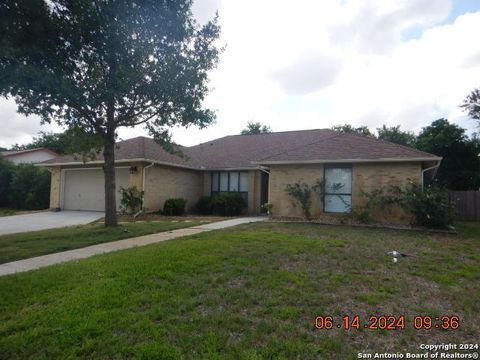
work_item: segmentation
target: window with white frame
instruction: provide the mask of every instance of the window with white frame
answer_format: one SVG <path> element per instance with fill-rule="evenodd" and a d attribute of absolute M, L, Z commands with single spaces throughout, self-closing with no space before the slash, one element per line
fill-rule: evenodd
<path fill-rule="evenodd" d="M 211 172 L 211 195 L 213 196 L 220 192 L 239 192 L 247 203 L 248 199 L 248 188 L 249 176 L 248 171 L 225 171 L 223 172 Z"/>
<path fill-rule="evenodd" d="M 347 213 L 351 212 L 352 206 L 352 170 L 351 165 L 326 165 L 324 170 L 325 174 L 324 205 L 324 211 L 331 213 Z"/>

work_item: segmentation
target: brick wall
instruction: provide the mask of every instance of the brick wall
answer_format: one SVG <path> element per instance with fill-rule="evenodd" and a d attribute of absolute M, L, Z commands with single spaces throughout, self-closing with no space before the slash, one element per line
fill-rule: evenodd
<path fill-rule="evenodd" d="M 359 163 L 353 165 L 352 194 L 352 201 L 354 210 L 365 204 L 366 200 L 361 194 L 361 191 L 370 192 L 381 187 L 387 188 L 391 185 L 402 186 L 407 184 L 409 179 L 417 182 L 421 181 L 421 162 L 413 162 L 411 163 Z M 372 210 L 370 214 L 374 220 L 381 222 L 404 223 L 409 223 L 411 217 L 398 207 L 393 206 L 390 213 L 386 213 L 379 210 Z"/>
<path fill-rule="evenodd" d="M 318 180 L 322 180 L 324 175 L 323 164 L 313 164 L 311 165 L 274 165 L 270 166 L 269 186 L 269 201 L 272 205 L 272 216 L 303 217 L 303 210 L 298 206 L 293 206 L 291 197 L 287 195 L 285 191 L 287 184 L 293 184 L 301 181 L 311 186 Z M 312 202 L 311 213 L 313 217 L 321 216 L 323 207 L 322 203 L 318 196 L 312 193 Z"/>
<path fill-rule="evenodd" d="M 211 173 L 212 172 L 206 171 L 204 172 L 203 173 L 203 195 L 206 196 L 211 196 Z"/>
<path fill-rule="evenodd" d="M 258 170 L 249 170 L 249 178 L 248 201 L 248 215 L 256 215 L 260 214 L 261 210 L 261 203 L 260 205 L 261 199 L 261 172 Z"/>
<path fill-rule="evenodd" d="M 357 163 L 352 165 L 352 201 L 353 209 L 357 210 L 360 206 L 364 204 L 365 200 L 361 195 L 361 190 L 369 192 L 381 186 L 396 185 L 401 185 L 406 184 L 409 179 L 419 182 L 421 175 L 421 163 Z M 292 184 L 301 181 L 306 183 L 311 186 L 318 180 L 322 180 L 324 175 L 323 164 L 308 164 L 306 165 L 274 165 L 270 166 L 269 202 L 273 204 L 272 211 L 272 216 L 297 217 L 303 217 L 303 212 L 299 206 L 295 207 L 292 204 L 292 200 L 285 191 L 287 184 Z M 312 202 L 311 213 L 313 218 L 317 218 L 324 217 L 322 201 L 316 193 L 312 193 Z M 405 215 L 399 209 L 395 209 L 389 217 L 392 222 L 407 222 Z M 378 218 L 379 222 L 384 220 Z M 327 215 L 331 217 L 337 215 Z"/>
<path fill-rule="evenodd" d="M 153 167 L 146 169 L 145 194 L 145 207 L 146 211 L 156 211 L 163 208 L 164 202 L 170 198 L 183 198 L 187 200 L 186 211 L 191 211 L 195 206 L 203 191 L 203 174 L 197 171 L 173 167 L 156 165 Z"/>
<path fill-rule="evenodd" d="M 52 167 L 51 170 L 51 179 L 50 200 L 50 209 L 54 210 L 60 208 L 61 185 L 61 169 L 58 165 L 57 167 Z"/>
<path fill-rule="evenodd" d="M 129 165 L 137 168 L 136 172 L 130 174 L 129 183 L 129 187 L 135 187 L 138 189 L 137 190 L 141 191 L 143 187 L 143 170 L 144 166 L 148 166 L 150 164 L 146 163 L 133 163 Z"/>

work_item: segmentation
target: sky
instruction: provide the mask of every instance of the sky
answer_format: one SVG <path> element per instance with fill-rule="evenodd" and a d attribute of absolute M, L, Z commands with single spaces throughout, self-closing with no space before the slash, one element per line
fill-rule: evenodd
<path fill-rule="evenodd" d="M 217 69 L 210 73 L 210 92 L 203 105 L 216 111 L 217 118 L 214 124 L 202 130 L 191 127 L 187 129 L 177 128 L 172 129 L 174 142 L 189 146 L 223 136 L 238 134 L 250 122 L 260 122 L 268 125 L 275 131 L 324 128 L 347 123 L 357 126 L 365 125 L 371 128 L 400 125 L 402 129 L 418 132 L 434 120 L 443 117 L 467 129 L 469 133 L 478 130 L 474 121 L 468 118 L 459 106 L 471 90 L 480 86 L 480 0 L 331 0 L 327 1 L 309 0 L 195 0 L 193 7 L 194 14 L 201 24 L 209 20 L 218 11 L 222 34 L 218 44 L 225 47 Z M 35 116 L 26 117 L 16 113 L 16 104 L 11 100 L 0 99 L 0 146 L 7 147 L 28 142 L 40 131 L 62 131 L 57 125 L 40 126 L 40 119 Z M 124 139 L 149 134 L 141 127 L 131 129 L 119 129 L 119 138 Z"/>

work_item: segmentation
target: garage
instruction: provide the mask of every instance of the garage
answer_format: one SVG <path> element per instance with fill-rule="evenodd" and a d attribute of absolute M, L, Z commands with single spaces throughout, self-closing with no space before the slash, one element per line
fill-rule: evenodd
<path fill-rule="evenodd" d="M 63 172 L 63 209 L 69 210 L 104 211 L 105 207 L 104 184 L 104 177 L 102 168 L 94 168 L 90 169 L 65 169 Z M 119 209 L 121 197 L 118 190 L 121 186 L 125 188 L 129 186 L 129 168 L 116 168 L 116 186 L 117 190 L 116 194 L 117 210 Z"/>

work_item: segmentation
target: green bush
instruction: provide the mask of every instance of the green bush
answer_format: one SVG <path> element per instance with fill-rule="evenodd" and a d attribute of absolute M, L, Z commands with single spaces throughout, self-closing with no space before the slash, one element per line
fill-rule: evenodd
<path fill-rule="evenodd" d="M 365 220 L 370 220 L 370 210 L 376 209 L 387 215 L 391 213 L 391 208 L 396 205 L 412 215 L 411 224 L 432 228 L 445 228 L 449 225 L 453 224 L 455 216 L 455 211 L 453 206 L 450 202 L 444 189 L 437 186 L 428 186 L 422 187 L 419 183 L 411 182 L 404 187 L 392 186 L 387 188 L 381 187 L 369 193 L 362 193 L 363 196 L 367 198 L 367 202 L 363 208 L 360 216 L 358 220 L 362 223 L 362 218 Z"/>
<path fill-rule="evenodd" d="M 4 159 L 0 158 L 0 207 L 10 207 L 9 194 L 10 196 L 10 187 L 15 167 L 12 163 Z"/>
<path fill-rule="evenodd" d="M 197 202 L 196 207 L 197 211 L 201 214 L 206 215 L 212 214 L 213 210 L 213 204 L 212 197 L 208 196 L 202 196 Z"/>
<path fill-rule="evenodd" d="M 121 196 L 121 203 L 120 208 L 122 213 L 130 214 L 134 214 L 141 210 L 143 202 L 143 198 L 144 192 L 139 190 L 134 186 L 126 188 L 121 187 L 119 189 Z"/>
<path fill-rule="evenodd" d="M 51 176 L 49 171 L 43 168 L 37 167 L 31 164 L 21 164 L 16 166 L 11 180 L 9 199 L 10 207 L 19 209 L 34 210 L 45 209 L 49 207 L 50 189 L 50 182 Z"/>
<path fill-rule="evenodd" d="M 217 214 L 223 216 L 237 216 L 241 214 L 246 205 L 245 201 L 240 193 L 236 192 L 224 192 L 220 193 L 213 198 L 213 211 Z"/>
<path fill-rule="evenodd" d="M 403 207 L 411 211 L 414 217 L 414 224 L 417 225 L 433 228 L 444 228 L 449 225 L 453 224 L 455 217 L 455 211 L 453 205 L 449 200 L 445 190 L 436 186 L 427 186 L 422 189 L 421 185 L 412 183 L 406 189 L 402 201 Z"/>
<path fill-rule="evenodd" d="M 185 212 L 186 200 L 182 198 L 172 198 L 174 199 L 169 199 L 165 202 L 163 210 L 163 214 L 169 216 L 180 216 L 184 214 Z"/>

